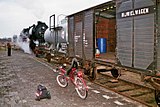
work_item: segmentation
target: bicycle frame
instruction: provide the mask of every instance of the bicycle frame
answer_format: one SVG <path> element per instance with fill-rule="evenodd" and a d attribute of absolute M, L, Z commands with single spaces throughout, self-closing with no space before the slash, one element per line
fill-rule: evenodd
<path fill-rule="evenodd" d="M 67 71 L 66 72 L 65 67 L 61 66 L 62 67 L 59 67 L 58 71 L 59 73 L 56 78 L 56 80 L 59 86 L 62 86 L 60 87 L 64 88 L 68 86 L 68 81 L 70 80 L 73 84 L 76 91 L 78 95 L 81 99 L 86 99 L 86 98 L 88 95 L 88 88 L 86 84 L 86 83 L 83 78 L 83 74 L 82 70 L 77 70 L 76 68 L 72 68 L 71 71 L 70 71 L 68 76 L 65 76 L 65 75 Z"/>
<path fill-rule="evenodd" d="M 77 77 L 79 77 L 82 81 L 85 86 L 85 87 L 87 90 L 88 92 L 88 88 L 86 84 L 86 83 L 83 78 L 83 73 L 80 69 L 77 73 L 77 69 L 76 68 L 72 68 L 70 73 L 69 74 L 69 79 L 67 77 L 66 79 L 68 82 L 70 80 L 75 86 L 77 88 L 78 87 L 77 84 L 75 84 L 74 80 L 75 82 L 75 77 L 73 76 L 77 75 Z M 61 75 L 65 75 L 66 71 L 63 67 L 60 67 L 59 70 L 61 71 Z"/>

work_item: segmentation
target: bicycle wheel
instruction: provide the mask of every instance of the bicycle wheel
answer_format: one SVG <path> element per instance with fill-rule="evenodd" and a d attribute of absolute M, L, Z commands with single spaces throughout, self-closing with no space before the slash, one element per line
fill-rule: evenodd
<path fill-rule="evenodd" d="M 86 99 L 87 95 L 88 97 L 88 92 L 84 83 L 82 79 L 78 77 L 75 77 L 75 84 L 78 86 L 75 88 L 77 93 L 78 93 L 79 97 L 83 99 Z"/>
<path fill-rule="evenodd" d="M 66 79 L 63 75 L 57 75 L 56 80 L 59 85 L 60 86 L 64 88 L 68 86 L 68 83 Z"/>

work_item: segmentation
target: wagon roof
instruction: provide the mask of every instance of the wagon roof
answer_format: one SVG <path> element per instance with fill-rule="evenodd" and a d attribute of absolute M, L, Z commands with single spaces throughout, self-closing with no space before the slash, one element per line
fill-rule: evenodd
<path fill-rule="evenodd" d="M 115 4 L 115 0 L 110 0 L 110 1 L 97 5 L 83 10 L 69 15 L 66 17 L 70 17 L 74 15 L 88 10 L 101 8 L 104 7 L 108 6 L 113 5 Z"/>

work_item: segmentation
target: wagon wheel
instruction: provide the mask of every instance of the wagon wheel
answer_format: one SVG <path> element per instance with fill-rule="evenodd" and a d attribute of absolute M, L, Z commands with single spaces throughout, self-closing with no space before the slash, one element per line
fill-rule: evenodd
<path fill-rule="evenodd" d="M 61 64 L 65 63 L 66 60 L 65 57 L 61 57 L 59 60 L 60 65 Z"/>
<path fill-rule="evenodd" d="M 97 75 L 97 71 L 96 67 L 92 68 L 90 70 L 90 76 L 89 74 L 88 78 L 90 81 L 94 81 L 96 79 Z"/>
<path fill-rule="evenodd" d="M 158 106 L 160 107 L 160 91 L 159 90 L 155 90 L 155 99 Z"/>
<path fill-rule="evenodd" d="M 95 63 L 94 63 L 90 61 L 86 61 L 84 65 L 84 70 L 85 72 L 84 73 L 89 77 L 87 78 L 91 81 L 94 81 L 96 79 L 97 75 L 97 70 L 95 66 Z"/>
<path fill-rule="evenodd" d="M 51 54 L 49 53 L 47 53 L 46 56 L 47 61 L 50 62 L 51 62 Z"/>
<path fill-rule="evenodd" d="M 73 58 L 74 57 L 66 57 L 66 63 L 71 63 L 71 62 Z"/>
<path fill-rule="evenodd" d="M 120 72 L 116 69 L 115 68 L 111 70 L 111 73 L 114 78 L 118 78 L 120 76 Z"/>

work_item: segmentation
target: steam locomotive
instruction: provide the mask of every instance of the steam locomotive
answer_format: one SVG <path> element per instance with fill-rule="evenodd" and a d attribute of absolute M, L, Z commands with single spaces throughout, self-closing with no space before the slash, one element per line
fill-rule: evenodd
<path fill-rule="evenodd" d="M 22 42 L 26 42 L 28 38 L 29 40 L 29 46 L 32 51 L 35 52 L 36 44 L 36 41 L 38 41 L 38 42 L 37 46 L 38 45 L 45 42 L 44 37 L 44 33 L 48 27 L 46 24 L 40 21 L 38 21 L 36 26 L 35 24 L 34 24 L 28 28 L 24 28 L 20 34 L 20 39 L 21 37 Z"/>
<path fill-rule="evenodd" d="M 38 21 L 37 24 L 34 24 L 28 28 L 24 28 L 21 32 L 19 36 L 20 37 L 22 42 L 26 42 L 28 38 L 29 40 L 29 46 L 33 53 L 37 54 L 41 54 L 45 52 L 43 52 L 45 47 L 47 46 L 49 50 L 58 50 L 62 52 L 66 53 L 67 36 L 67 35 L 66 31 L 67 33 L 66 27 L 67 29 L 66 19 L 62 20 L 60 24 L 59 24 L 56 28 L 54 24 L 54 27 L 51 27 L 51 21 L 50 23 L 50 27 L 47 26 L 44 22 Z M 51 18 L 54 16 L 54 20 L 55 20 L 55 16 L 54 14 Z M 55 21 L 54 22 L 55 24 Z"/>

